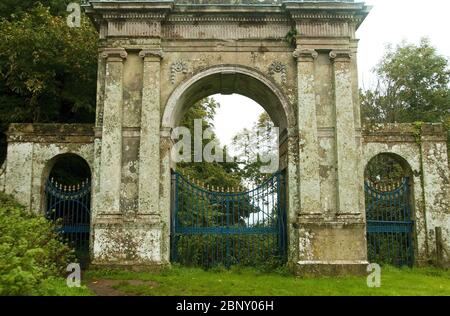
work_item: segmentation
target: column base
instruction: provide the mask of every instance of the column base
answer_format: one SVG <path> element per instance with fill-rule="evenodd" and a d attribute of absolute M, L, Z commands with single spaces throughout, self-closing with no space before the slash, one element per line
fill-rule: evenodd
<path fill-rule="evenodd" d="M 163 226 L 158 217 L 147 216 L 137 216 L 135 220 L 125 221 L 116 217 L 114 218 L 103 216 L 99 216 L 93 224 L 92 245 L 92 266 L 118 266 L 122 267 L 133 266 L 145 266 L 150 267 L 163 266 L 168 263 L 164 254 L 166 251 L 163 246 Z"/>
<path fill-rule="evenodd" d="M 294 268 L 295 275 L 300 276 L 346 276 L 350 275 L 355 276 L 362 276 L 367 275 L 367 266 L 369 263 L 365 261 L 352 261 L 339 260 L 335 261 L 299 261 Z"/>
<path fill-rule="evenodd" d="M 298 229 L 298 257 L 293 267 L 295 274 L 300 275 L 328 275 L 332 276 L 339 275 L 362 275 L 366 274 L 367 260 L 366 232 L 364 223 L 358 223 L 326 222 L 312 223 L 298 222 Z"/>

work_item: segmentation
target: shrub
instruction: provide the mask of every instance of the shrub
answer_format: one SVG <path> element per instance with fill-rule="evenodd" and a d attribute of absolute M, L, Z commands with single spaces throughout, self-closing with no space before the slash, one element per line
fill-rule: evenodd
<path fill-rule="evenodd" d="M 40 215 L 32 214 L 7 195 L 0 193 L 0 295 L 37 295 L 44 294 L 41 286 L 44 281 L 59 275 L 64 271 L 68 262 L 73 262 L 74 258 L 73 251 L 65 244 L 57 233 L 56 226 Z"/>

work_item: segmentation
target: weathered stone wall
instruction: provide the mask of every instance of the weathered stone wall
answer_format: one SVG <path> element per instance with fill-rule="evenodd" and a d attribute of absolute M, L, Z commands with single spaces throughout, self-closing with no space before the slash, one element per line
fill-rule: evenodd
<path fill-rule="evenodd" d="M 444 250 L 443 254 L 445 260 L 449 261 L 450 243 L 450 176 L 447 155 L 447 133 L 441 124 L 390 124 L 388 125 L 375 125 L 365 127 L 363 134 L 363 163 L 365 167 L 373 157 L 379 154 L 394 154 L 404 159 L 411 173 L 413 188 L 413 208 L 415 236 L 416 260 L 418 264 L 423 264 L 436 261 L 436 251 L 435 228 L 440 226 L 443 232 Z"/>
<path fill-rule="evenodd" d="M 3 191 L 16 197 L 18 201 L 34 212 L 40 212 L 43 208 L 43 196 L 44 184 L 51 170 L 53 164 L 58 156 L 64 154 L 76 154 L 85 160 L 93 170 L 94 152 L 93 147 L 94 134 L 92 125 L 85 125 L 79 124 L 71 125 L 49 124 L 11 124 L 7 133 L 8 148 L 5 164 L 4 182 Z"/>
<path fill-rule="evenodd" d="M 6 182 L 5 189 L 33 208 L 39 207 L 39 192 L 42 188 L 42 172 L 47 161 L 59 153 L 73 151 L 86 159 L 93 170 L 92 237 L 93 263 L 108 265 L 163 265 L 169 263 L 171 203 L 170 169 L 177 166 L 170 158 L 172 128 L 176 127 L 189 107 L 202 98 L 217 93 L 240 93 L 261 104 L 281 131 L 280 169 L 287 172 L 287 186 L 289 262 L 299 273 L 316 272 L 321 273 L 364 272 L 367 259 L 364 196 L 364 169 L 370 158 L 381 152 L 395 152 L 407 161 L 414 176 L 414 192 L 418 262 L 425 262 L 434 256 L 434 227 L 442 227 L 447 247 L 449 239 L 448 194 L 448 172 L 445 141 L 438 126 L 396 126 L 361 128 L 356 57 L 357 47 L 356 30 L 369 11 L 364 4 L 348 2 L 295 3 L 291 2 L 268 6 L 202 6 L 180 5 L 169 1 L 136 3 L 124 2 L 93 1 L 85 7 L 100 31 L 97 109 L 94 131 L 86 134 L 85 142 L 74 141 L 74 135 L 59 139 L 34 126 L 30 127 L 29 141 L 17 141 L 24 132 L 11 130 L 6 175 L 0 175 Z M 289 31 L 296 44 L 289 43 L 284 39 Z"/>

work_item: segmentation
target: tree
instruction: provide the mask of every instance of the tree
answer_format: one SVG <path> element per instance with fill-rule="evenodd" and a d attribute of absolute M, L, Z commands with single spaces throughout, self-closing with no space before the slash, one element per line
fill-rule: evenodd
<path fill-rule="evenodd" d="M 97 61 L 97 33 L 87 18 L 82 18 L 82 24 L 80 28 L 68 28 L 65 17 L 52 15 L 51 11 L 59 11 L 45 7 L 39 3 L 28 12 L 22 12 L 17 18 L 0 20 L 0 132 L 4 132 L 9 123 L 16 122 L 62 122 L 66 123 L 83 122 L 93 122 L 95 116 Z M 32 1 L 25 1 L 21 7 L 24 11 Z M 61 4 L 65 1 L 53 0 L 45 3 Z M 4 139 L 1 148 L 5 149 Z M 14 2 L 10 1 L 5 4 Z"/>
<path fill-rule="evenodd" d="M 36 7 L 36 5 L 41 4 L 46 7 L 50 8 L 50 12 L 54 15 L 62 15 L 66 10 L 68 4 L 72 2 L 78 2 L 80 1 L 68 0 L 2 0 L 0 3 L 0 17 L 12 20 L 20 16 Z"/>
<path fill-rule="evenodd" d="M 238 157 L 239 171 L 241 175 L 247 182 L 254 183 L 259 183 L 267 178 L 267 174 L 261 173 L 261 167 L 267 164 L 267 159 L 276 159 L 275 155 L 279 153 L 272 148 L 277 147 L 277 133 L 274 133 L 274 125 L 269 116 L 265 111 L 260 116 L 251 129 L 244 129 L 235 136 L 231 147 L 234 153 Z"/>
<path fill-rule="evenodd" d="M 448 59 L 438 54 L 435 47 L 431 45 L 428 39 L 423 38 L 418 46 L 403 42 L 394 49 L 388 45 L 386 54 L 375 69 L 378 79 L 378 85 L 374 90 L 360 91 L 362 120 L 369 123 L 397 123 L 426 122 L 442 122 L 450 135 L 450 72 Z M 450 137 L 447 142 L 450 149 Z"/>
<path fill-rule="evenodd" d="M 203 161 L 204 162 L 180 163 L 177 164 L 177 169 L 179 170 L 185 175 L 201 181 L 207 185 L 225 187 L 237 187 L 243 184 L 240 174 L 238 172 L 238 165 L 234 162 L 222 162 L 224 163 L 214 162 L 210 163 Z M 194 135 L 194 119 L 202 119 L 202 126 L 203 130 L 207 128 L 213 128 L 213 121 L 216 111 L 221 106 L 213 98 L 206 98 L 194 104 L 187 112 L 184 116 L 180 125 L 189 128 L 191 132 L 191 135 Z M 210 141 L 214 140 L 218 141 L 216 136 L 213 132 L 212 138 L 208 140 L 204 139 L 203 142 L 203 146 Z M 193 147 L 193 139 L 191 139 L 192 143 L 192 149 Z M 226 148 L 224 148 L 224 152 L 226 152 Z"/>
<path fill-rule="evenodd" d="M 39 5 L 29 13 L 25 13 L 22 19 L 11 21 L 3 20 L 0 25 L 0 75 L 2 79 L 2 93 L 0 103 L 0 111 L 8 121 L 50 122 L 73 121 L 92 121 L 95 107 L 96 83 L 97 43 L 96 34 L 86 19 L 80 28 L 71 28 L 67 26 L 64 18 L 52 16 L 48 8 Z M 15 100 L 16 107 L 10 107 L 9 99 Z"/>
<path fill-rule="evenodd" d="M 375 90 L 361 91 L 362 117 L 367 122 L 381 122 L 385 123 L 422 121 L 429 122 L 443 122 L 448 119 L 450 112 L 450 71 L 448 61 L 445 57 L 439 55 L 428 39 L 423 38 L 418 46 L 404 42 L 394 49 L 388 45 L 386 53 L 375 69 L 378 80 L 378 84 Z"/>

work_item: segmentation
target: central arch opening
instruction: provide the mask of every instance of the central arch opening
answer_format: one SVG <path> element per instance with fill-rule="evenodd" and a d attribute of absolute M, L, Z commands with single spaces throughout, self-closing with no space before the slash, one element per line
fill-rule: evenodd
<path fill-rule="evenodd" d="M 200 137 L 207 136 L 199 142 L 203 148 L 201 160 L 195 152 L 186 154 L 182 148 L 184 160 L 172 159 L 172 211 L 171 260 L 182 264 L 209 267 L 216 265 L 230 266 L 237 263 L 245 265 L 282 264 L 286 257 L 286 206 L 285 183 L 286 155 L 279 150 L 284 144 L 289 123 L 286 113 L 287 106 L 278 95 L 276 87 L 262 75 L 233 67 L 225 69 L 210 70 L 198 75 L 183 83 L 177 88 L 169 100 L 163 119 L 163 127 L 170 127 L 173 131 L 172 138 L 176 143 L 180 138 L 179 127 L 194 133 L 193 137 L 188 139 L 189 149 L 196 147 L 196 138 L 200 129 Z M 233 107 L 235 117 L 240 116 L 240 107 L 251 104 L 259 104 L 262 110 L 254 112 L 253 124 L 241 130 L 230 140 L 219 139 L 216 126 L 219 121 L 215 120 L 215 116 L 220 108 Z M 231 114 L 224 116 L 229 123 L 220 122 L 221 128 L 232 125 L 236 121 Z M 228 104 L 227 97 L 231 99 L 242 104 Z M 266 159 L 276 152 L 276 165 L 272 159 Z M 176 152 L 180 153 L 180 148 L 175 144 Z M 213 160 L 207 157 L 210 152 Z"/>

